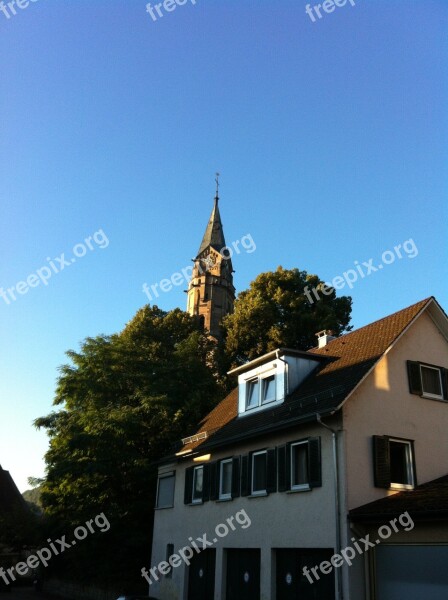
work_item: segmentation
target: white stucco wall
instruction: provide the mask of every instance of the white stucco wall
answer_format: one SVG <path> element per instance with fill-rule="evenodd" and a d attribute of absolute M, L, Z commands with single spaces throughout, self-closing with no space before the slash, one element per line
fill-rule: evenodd
<path fill-rule="evenodd" d="M 266 497 L 249 498 L 240 497 L 230 501 L 209 501 L 200 505 L 184 506 L 184 482 L 185 468 L 191 465 L 193 461 L 184 461 L 176 466 L 175 506 L 171 509 L 155 510 L 154 539 L 151 566 L 157 565 L 160 561 L 165 560 L 166 544 L 173 543 L 175 551 L 189 544 L 188 537 L 197 538 L 207 532 L 207 539 L 213 539 L 215 527 L 243 509 L 252 521 L 250 527 L 243 529 L 239 526 L 217 543 L 215 599 L 223 600 L 225 596 L 225 580 L 223 568 L 223 548 L 261 548 L 261 599 L 270 600 L 275 597 L 271 586 L 276 584 L 272 548 L 335 548 L 335 528 L 333 466 L 331 434 L 321 426 L 314 424 L 266 439 L 236 446 L 229 450 L 223 450 L 212 454 L 211 461 L 228 457 L 247 454 L 249 451 L 279 446 L 289 441 L 293 441 L 311 436 L 321 436 L 322 472 L 322 486 L 311 491 L 292 493 L 277 492 Z M 150 593 L 164 600 L 184 600 L 186 596 L 186 569 L 183 565 L 174 569 L 172 579 L 162 578 L 161 583 L 151 585 Z"/>

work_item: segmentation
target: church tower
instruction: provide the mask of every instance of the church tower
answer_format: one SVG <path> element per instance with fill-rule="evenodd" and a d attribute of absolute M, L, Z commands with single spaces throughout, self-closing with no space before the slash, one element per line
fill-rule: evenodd
<path fill-rule="evenodd" d="M 210 332 L 211 337 L 219 341 L 222 336 L 220 325 L 222 318 L 233 311 L 233 306 L 235 298 L 235 289 L 233 285 L 233 269 L 229 250 L 226 246 L 218 204 L 219 200 L 218 190 L 219 184 L 217 177 L 216 182 L 217 186 L 213 209 L 202 240 L 197 256 L 193 259 L 194 265 L 191 279 L 188 286 L 187 313 L 198 316 L 204 328 Z"/>

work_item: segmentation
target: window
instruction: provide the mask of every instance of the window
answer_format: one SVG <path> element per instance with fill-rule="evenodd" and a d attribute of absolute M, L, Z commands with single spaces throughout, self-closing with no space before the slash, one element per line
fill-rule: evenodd
<path fill-rule="evenodd" d="M 251 492 L 253 495 L 266 493 L 267 479 L 267 451 L 260 451 L 252 454 L 252 479 Z"/>
<path fill-rule="evenodd" d="M 420 365 L 420 369 L 422 385 L 422 391 L 424 396 L 442 399 L 443 398 L 442 387 L 441 374 L 440 369 L 424 365 Z"/>
<path fill-rule="evenodd" d="M 276 390 L 275 375 L 273 374 L 266 377 L 259 377 L 246 381 L 246 409 L 250 409 L 272 402 L 276 400 Z"/>
<path fill-rule="evenodd" d="M 194 467 L 193 476 L 192 501 L 193 503 L 197 503 L 202 502 L 203 492 L 203 484 L 204 466 L 198 466 Z"/>
<path fill-rule="evenodd" d="M 219 490 L 219 500 L 232 499 L 232 473 L 233 459 L 227 459 L 220 462 Z"/>
<path fill-rule="evenodd" d="M 262 403 L 268 403 L 273 401 L 276 399 L 275 380 L 275 375 L 270 376 L 265 378 L 261 380 L 262 386 Z"/>
<path fill-rule="evenodd" d="M 246 408 L 249 409 L 255 407 L 259 405 L 259 383 L 258 378 L 247 382 L 247 393 Z"/>
<path fill-rule="evenodd" d="M 174 553 L 174 544 L 170 543 L 166 545 L 166 562 L 169 563 L 169 560 Z M 165 576 L 165 577 L 170 578 L 172 578 L 172 573 L 173 569 L 170 565 L 170 567 Z"/>
<path fill-rule="evenodd" d="M 308 465 L 309 461 L 308 450 L 308 442 L 299 442 L 291 445 L 291 490 L 305 489 L 309 489 L 309 469 Z"/>
<path fill-rule="evenodd" d="M 407 361 L 409 388 L 410 393 L 438 400 L 448 400 L 448 369 L 433 365 L 425 364 L 413 361 Z"/>
<path fill-rule="evenodd" d="M 414 482 L 412 460 L 412 450 L 411 443 L 406 441 L 390 440 L 390 462 L 391 484 L 392 487 L 413 487 Z"/>
<path fill-rule="evenodd" d="M 158 480 L 156 508 L 169 508 L 173 507 L 174 503 L 174 496 L 175 476 L 174 472 L 172 472 L 167 474 L 161 475 Z"/>
<path fill-rule="evenodd" d="M 278 492 L 309 490 L 322 485 L 321 462 L 321 450 L 320 437 L 312 437 L 291 442 L 277 448 L 278 482 Z"/>
<path fill-rule="evenodd" d="M 416 484 L 413 445 L 413 441 L 394 438 L 387 436 L 373 436 L 374 464 L 374 482 L 376 487 L 403 489 L 413 489 Z"/>

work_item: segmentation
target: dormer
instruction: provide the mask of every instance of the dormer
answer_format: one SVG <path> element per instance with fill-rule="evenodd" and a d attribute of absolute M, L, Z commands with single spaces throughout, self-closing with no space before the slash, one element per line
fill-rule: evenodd
<path fill-rule="evenodd" d="M 296 389 L 312 371 L 316 369 L 322 360 L 321 356 L 298 350 L 279 348 L 230 371 L 229 374 L 238 374 L 238 415 L 243 416 L 267 409 L 283 403 L 285 397 Z"/>

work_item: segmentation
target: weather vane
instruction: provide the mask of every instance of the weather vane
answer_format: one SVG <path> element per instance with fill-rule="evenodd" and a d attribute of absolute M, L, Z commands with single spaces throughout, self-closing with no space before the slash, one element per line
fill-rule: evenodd
<path fill-rule="evenodd" d="M 218 196 L 219 190 L 219 179 L 220 173 L 218 172 L 216 172 L 216 176 L 215 180 L 216 184 L 216 194 L 215 198 L 218 199 L 219 195 Z"/>

